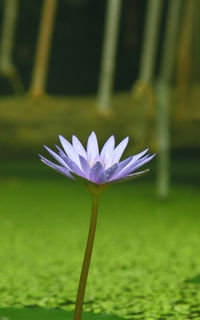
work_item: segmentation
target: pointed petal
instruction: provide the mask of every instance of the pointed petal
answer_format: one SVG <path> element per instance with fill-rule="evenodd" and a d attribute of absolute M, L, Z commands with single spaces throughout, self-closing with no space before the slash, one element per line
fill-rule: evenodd
<path fill-rule="evenodd" d="M 142 158 L 137 160 L 137 161 L 132 162 L 128 165 L 122 170 L 121 171 L 120 173 L 119 171 L 119 176 L 124 175 L 122 176 L 130 174 L 138 164 L 143 162 L 143 161 L 149 157 L 149 154 L 148 154 Z"/>
<path fill-rule="evenodd" d="M 79 157 L 78 156 L 76 152 L 72 146 L 63 136 L 59 135 L 60 141 L 62 145 L 64 150 L 69 158 L 73 161 L 80 167 Z"/>
<path fill-rule="evenodd" d="M 79 154 L 79 158 L 82 170 L 86 177 L 90 177 L 89 176 L 91 169 L 91 168 L 88 162 L 85 158 L 80 155 Z"/>
<path fill-rule="evenodd" d="M 148 147 L 147 149 L 141 152 L 140 153 L 133 156 L 132 157 L 131 161 L 125 166 L 120 170 L 117 170 L 116 174 L 115 172 L 115 178 L 120 178 L 123 174 L 123 176 L 129 174 L 131 171 L 132 173 L 132 167 L 139 163 L 142 159 L 139 159 L 148 151 Z M 144 158 L 145 158 L 149 156 L 145 156 Z"/>
<path fill-rule="evenodd" d="M 126 170 L 125 174 L 128 175 L 139 168 L 140 167 L 150 161 L 155 155 L 156 154 L 154 154 L 150 156 L 149 155 L 149 154 L 143 157 L 144 158 L 139 159 L 131 166 Z M 124 175 L 124 172 L 123 173 Z"/>
<path fill-rule="evenodd" d="M 126 137 L 115 149 L 113 153 L 113 162 L 115 163 L 119 162 L 120 159 L 128 143 L 129 137 Z"/>
<path fill-rule="evenodd" d="M 147 149 L 146 149 L 143 151 L 133 156 L 133 159 L 131 163 L 132 164 L 139 159 L 145 154 L 146 154 L 149 149 L 148 147 Z"/>
<path fill-rule="evenodd" d="M 74 172 L 76 174 L 80 176 L 85 177 L 85 175 L 82 171 L 77 165 L 74 161 L 67 157 L 65 160 L 70 169 L 69 170 L 70 172 Z"/>
<path fill-rule="evenodd" d="M 93 130 L 93 132 L 90 135 L 88 139 L 87 146 L 87 158 L 89 163 L 92 164 L 98 159 L 99 155 L 99 150 L 98 143 L 96 135 Z"/>
<path fill-rule="evenodd" d="M 142 162 L 146 159 L 150 157 L 150 156 L 149 152 L 148 154 L 134 162 L 132 165 L 133 166 L 135 166 Z"/>
<path fill-rule="evenodd" d="M 68 157 L 66 154 L 59 146 L 55 145 L 58 150 L 59 155 L 66 163 L 65 159 L 66 161 L 66 157 L 67 159 Z"/>
<path fill-rule="evenodd" d="M 137 164 L 136 165 L 133 169 L 135 171 L 136 170 L 143 165 L 147 163 L 153 159 L 155 157 L 156 153 L 155 153 L 149 157 L 146 157 L 148 158 L 144 157 L 145 159 L 142 160 L 144 161 L 141 161 Z"/>
<path fill-rule="evenodd" d="M 150 161 L 155 155 L 154 153 L 153 155 L 149 157 L 150 156 L 146 156 L 141 159 L 140 159 L 132 165 L 130 166 L 126 166 L 128 167 L 124 169 L 126 170 L 123 170 L 118 174 L 116 178 L 118 179 L 119 178 L 123 178 L 123 177 L 128 175 L 135 171 L 140 167 Z"/>
<path fill-rule="evenodd" d="M 98 161 L 92 168 L 90 172 L 90 173 L 89 177 L 91 181 L 96 182 L 97 182 L 99 177 L 102 173 L 103 172 L 103 168 L 102 164 Z"/>
<path fill-rule="evenodd" d="M 86 159 L 87 159 L 87 155 L 86 151 L 81 143 L 78 138 L 74 135 L 72 137 L 72 144 L 74 149 L 78 155 L 80 155 Z"/>
<path fill-rule="evenodd" d="M 114 165 L 106 170 L 101 174 L 96 182 L 96 183 L 103 184 L 110 180 L 111 178 L 114 174 L 117 169 L 118 165 L 119 164 L 114 164 Z"/>
<path fill-rule="evenodd" d="M 108 160 L 112 153 L 114 149 L 115 145 L 115 138 L 113 134 L 107 141 L 104 145 L 101 151 L 100 156 L 101 161 L 105 163 Z"/>
<path fill-rule="evenodd" d="M 72 179 L 74 179 L 71 175 L 68 169 L 63 167 L 59 165 L 57 165 L 47 159 L 41 155 L 39 155 L 41 159 L 41 161 L 47 165 L 48 166 L 60 173 Z"/>
<path fill-rule="evenodd" d="M 127 176 L 123 177 L 119 179 L 113 179 L 112 181 L 112 179 L 107 183 L 119 183 L 132 180 L 141 176 L 149 172 L 151 170 L 147 169 L 146 170 L 139 172 L 131 174 Z"/>
<path fill-rule="evenodd" d="M 46 146 L 44 144 L 44 148 L 51 154 L 51 156 L 55 158 L 59 163 L 67 168 L 68 168 L 68 166 L 64 160 L 56 153 Z"/>
<path fill-rule="evenodd" d="M 60 156 L 66 163 L 66 164 L 70 161 L 68 159 L 70 158 L 66 155 L 67 154 L 63 152 L 63 151 L 59 146 L 55 145 L 58 150 Z M 80 169 L 82 170 L 82 166 L 80 164 L 80 155 L 79 158 L 79 165 L 76 164 L 79 168 Z M 85 158 L 84 160 L 87 162 L 87 161 Z M 88 165 L 89 167 L 89 164 Z"/>
<path fill-rule="evenodd" d="M 105 167 L 106 169 L 110 167 L 114 163 L 118 163 L 128 143 L 129 137 L 126 137 L 125 139 L 121 141 L 121 142 L 114 150 L 111 154 L 110 156 L 105 163 Z"/>
<path fill-rule="evenodd" d="M 118 163 L 118 167 L 115 173 L 115 175 L 119 173 L 120 173 L 121 169 L 122 170 L 132 161 L 133 157 L 134 156 L 131 156 L 126 159 Z"/>

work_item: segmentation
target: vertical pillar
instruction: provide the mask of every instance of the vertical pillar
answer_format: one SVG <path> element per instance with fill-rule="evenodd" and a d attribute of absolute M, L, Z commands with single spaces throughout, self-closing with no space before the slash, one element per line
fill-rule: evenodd
<path fill-rule="evenodd" d="M 114 80 L 114 75 L 116 59 L 116 55 L 118 35 L 119 28 L 120 22 L 120 17 L 122 0 L 107 0 L 107 7 L 105 27 L 103 48 L 100 74 L 97 101 L 97 105 L 100 112 L 104 113 L 108 113 L 110 109 L 110 103 L 112 92 Z"/>
<path fill-rule="evenodd" d="M 169 106 L 171 87 L 171 80 L 173 72 L 174 66 L 174 61 L 177 48 L 177 37 L 179 29 L 179 21 L 180 11 L 182 0 L 170 0 L 168 10 L 166 28 L 163 42 L 161 62 L 160 70 L 160 74 L 158 78 L 157 89 L 157 128 L 158 150 L 158 182 L 157 187 L 158 195 L 162 198 L 166 198 L 169 191 L 170 169 L 170 136 L 169 113 Z"/>
<path fill-rule="evenodd" d="M 54 23 L 55 19 L 56 9 L 58 1 L 56 0 L 44 0 L 43 4 L 41 20 L 40 25 L 37 45 L 34 65 L 31 84 L 29 94 L 35 97 L 39 96 L 44 95 L 47 78 L 48 65 L 50 53 L 51 43 Z"/>

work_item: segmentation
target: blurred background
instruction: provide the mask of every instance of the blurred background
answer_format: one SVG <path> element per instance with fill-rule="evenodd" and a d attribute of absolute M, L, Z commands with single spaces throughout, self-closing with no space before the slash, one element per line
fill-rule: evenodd
<path fill-rule="evenodd" d="M 84 245 L 85 234 L 80 234 L 77 241 L 60 236 L 62 224 L 67 225 L 68 213 L 72 222 L 83 223 L 82 218 L 76 215 L 72 218 L 70 211 L 79 210 L 77 198 L 86 203 L 82 206 L 89 211 L 89 205 L 82 194 L 82 190 L 41 164 L 38 157 L 39 152 L 46 156 L 42 144 L 52 147 L 59 143 L 57 135 L 61 134 L 71 141 L 72 134 L 76 134 L 85 146 L 90 133 L 93 129 L 98 137 L 100 147 L 109 136 L 114 134 L 118 143 L 126 136 L 131 137 L 125 155 L 131 155 L 148 147 L 158 154 L 150 165 L 151 174 L 138 182 L 128 183 L 127 187 L 114 187 L 104 200 L 112 211 L 113 205 L 118 212 L 118 222 L 122 220 L 123 201 L 129 204 L 128 210 L 133 207 L 134 194 L 138 195 L 136 205 L 138 213 L 147 211 L 149 201 L 152 212 L 151 218 L 135 215 L 137 230 L 144 228 L 144 217 L 150 222 L 145 231 L 152 233 L 152 248 L 157 243 L 153 233 L 167 233 L 165 263 L 169 262 L 177 244 L 183 240 L 187 224 L 191 230 L 182 246 L 177 266 L 185 262 L 185 251 L 192 262 L 194 274 L 190 274 L 192 267 L 182 271 L 182 279 L 195 277 L 198 273 L 198 258 L 194 250 L 199 238 L 199 232 L 194 222 L 199 221 L 200 135 L 200 0 L 194 0 L 42 0 L 0 0 L 0 143 L 1 157 L 0 161 L 1 215 L 3 228 L 2 241 L 2 255 L 4 263 L 2 278 L 6 292 L 1 299 L 4 305 L 30 304 L 56 306 L 68 297 L 67 307 L 74 306 L 75 284 L 78 278 L 77 255 L 73 257 L 76 269 L 72 263 L 67 267 L 75 276 L 70 276 L 71 288 L 57 299 L 50 289 L 47 300 L 43 284 L 30 277 L 35 263 L 37 276 L 45 272 L 47 260 L 58 268 L 63 255 L 56 256 L 58 250 L 51 239 L 59 234 L 57 246 L 64 252 L 67 245 L 81 256 Z M 134 236 L 135 251 L 138 256 L 138 271 L 145 263 L 140 257 L 142 245 L 148 250 L 149 240 L 137 231 Z M 120 315 L 120 310 L 105 306 L 99 297 L 95 301 L 92 292 L 88 299 L 88 310 L 109 310 Z M 16 268 L 23 266 L 20 275 L 13 280 L 12 269 L 8 270 L 8 262 Z M 22 287 L 26 289 L 20 298 L 13 296 L 12 289 L 13 283 L 20 293 Z M 65 287 L 65 269 L 63 264 L 59 287 Z M 160 269 L 160 261 L 152 250 L 148 257 L 159 263 L 154 267 Z M 116 226 L 116 240 L 114 228 L 112 250 L 116 250 L 118 230 Z M 35 291 L 28 294 L 30 281 L 36 281 Z M 175 226 L 182 229 L 172 235 L 168 231 Z M 116 208 L 114 192 L 119 195 L 119 208 Z M 24 248 L 29 234 L 35 234 L 37 240 L 30 239 Z M 56 207 L 62 216 L 54 222 Z M 150 301 L 158 296 L 149 289 Z M 135 222 L 130 217 L 129 226 L 135 228 Z M 44 261 L 40 263 L 37 259 L 37 250 Z M 131 231 L 126 246 L 130 249 Z M 38 220 L 41 216 L 41 224 L 37 234 Z M 137 289 L 144 285 L 137 279 Z M 55 271 L 52 266 L 48 280 Z M 24 271 L 26 281 L 21 279 Z M 160 199 L 166 200 L 161 206 Z M 111 256 L 108 245 L 107 255 Z M 123 307 L 127 311 L 126 300 Z M 127 287 L 130 282 L 127 274 Z M 131 261 L 125 256 L 126 263 Z M 65 201 L 69 201 L 67 210 Z M 20 257 L 26 257 L 27 263 Z M 182 290 L 191 290 L 186 286 Z M 152 284 L 156 279 L 152 276 Z"/>
<path fill-rule="evenodd" d="M 165 197 L 168 192 L 170 155 L 181 156 L 181 160 L 188 158 L 199 158 L 200 132 L 199 128 L 200 110 L 199 106 L 200 78 L 199 1 L 186 1 L 182 0 L 170 1 L 144 1 L 127 0 L 123 1 L 57 0 L 42 1 L 30 0 L 0 0 L 1 29 L 0 40 L 0 143 L 3 158 L 28 156 L 33 159 L 40 150 L 42 144 L 52 145 L 57 143 L 57 136 L 61 133 L 69 139 L 74 132 L 85 142 L 92 129 L 99 135 L 100 143 L 113 133 L 120 139 L 129 134 L 131 141 L 128 152 L 137 151 L 147 146 L 158 153 L 157 165 L 158 169 L 158 183 L 161 196 Z"/>

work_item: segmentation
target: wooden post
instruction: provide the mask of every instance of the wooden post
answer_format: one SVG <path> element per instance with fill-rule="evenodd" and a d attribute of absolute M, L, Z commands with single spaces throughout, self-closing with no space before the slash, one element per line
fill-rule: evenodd
<path fill-rule="evenodd" d="M 192 55 L 192 45 L 194 49 L 195 23 L 195 16 L 198 12 L 199 2 L 195 0 L 185 1 L 184 13 L 181 28 L 180 37 L 178 46 L 177 73 L 177 87 L 179 102 L 177 107 L 176 112 L 179 117 L 183 119 L 187 116 L 187 112 L 189 92 L 189 82 L 191 78 L 191 73 L 195 73 L 192 69 L 194 64 L 197 71 L 198 65 L 195 65 L 195 58 L 194 53 Z M 199 28 L 198 30 L 197 36 L 199 39 Z M 199 61 L 199 55 L 198 58 Z"/>
<path fill-rule="evenodd" d="M 19 93 L 23 92 L 23 85 L 19 75 L 13 63 L 13 50 L 15 39 L 15 35 L 16 27 L 18 12 L 19 4 L 19 0 L 4 0 L 4 9 L 3 14 L 2 29 L 0 49 L 0 73 L 9 80 L 15 92 Z"/>
<path fill-rule="evenodd" d="M 162 198 L 166 198 L 168 194 L 169 190 L 170 171 L 169 167 L 170 163 L 170 154 L 169 112 L 170 88 L 171 90 L 170 84 L 173 72 L 174 67 L 174 63 L 177 46 L 177 37 L 179 29 L 179 20 L 181 4 L 182 0 L 170 0 L 167 17 L 166 29 L 163 43 L 162 52 L 162 56 L 160 70 L 160 74 L 158 78 L 157 89 L 157 128 L 158 150 L 158 182 L 157 187 L 158 195 Z"/>
<path fill-rule="evenodd" d="M 164 0 L 148 0 L 147 4 L 146 13 L 146 17 L 144 29 L 143 43 L 142 50 L 138 80 L 133 84 L 132 91 L 132 95 L 134 100 L 141 112 L 138 115 L 138 125 L 140 129 L 136 138 L 142 146 L 146 138 L 149 134 L 149 129 L 146 120 L 146 116 L 151 109 L 155 109 L 155 95 L 154 91 L 152 87 L 152 83 L 154 78 L 156 58 L 157 58 L 158 44 L 159 37 L 160 33 L 160 26 L 163 8 Z"/>
<path fill-rule="evenodd" d="M 54 23 L 55 19 L 56 9 L 58 1 L 56 0 L 44 0 L 40 25 L 35 60 L 31 84 L 29 92 L 32 97 L 38 97 L 44 95 L 47 78 L 48 64 L 49 60 L 51 43 Z"/>
<path fill-rule="evenodd" d="M 195 56 L 195 62 L 196 70 L 195 74 L 198 82 L 200 81 L 200 45 L 200 39 L 199 35 L 200 25 L 200 0 L 197 0 L 195 8 L 194 19 L 194 38 Z"/>
<path fill-rule="evenodd" d="M 141 64 L 140 66 L 139 81 L 150 84 L 149 83 L 153 80 L 154 71 L 155 67 L 156 56 L 158 41 L 158 39 L 160 31 L 160 24 L 162 13 L 163 0 L 149 0 L 148 2 L 147 11 L 147 15 L 145 25 L 144 38 L 142 50 Z"/>
<path fill-rule="evenodd" d="M 143 106 L 146 104 L 146 97 L 150 102 L 150 103 L 154 102 L 153 91 L 152 93 L 151 84 L 154 77 L 156 57 L 158 42 L 160 31 L 160 25 L 162 14 L 163 0 L 148 0 L 147 4 L 145 25 L 141 59 L 138 80 L 133 84 L 132 91 L 134 98 L 139 99 Z M 143 100 L 140 99 L 143 98 Z"/>
<path fill-rule="evenodd" d="M 109 113 L 110 109 L 110 103 L 113 86 L 114 80 L 114 76 L 116 57 L 117 43 L 118 37 L 118 33 L 120 21 L 120 15 L 122 0 L 107 0 L 107 7 L 105 27 L 103 49 L 101 67 L 99 81 L 98 93 L 97 100 L 97 104 L 98 110 L 102 113 Z"/>

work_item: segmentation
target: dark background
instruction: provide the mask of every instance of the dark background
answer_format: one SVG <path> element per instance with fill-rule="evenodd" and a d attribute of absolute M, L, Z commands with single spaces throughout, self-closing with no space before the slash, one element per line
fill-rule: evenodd
<path fill-rule="evenodd" d="M 104 26 L 106 7 L 106 0 L 60 0 L 58 4 L 50 58 L 50 62 L 48 75 L 47 92 L 53 94 L 59 95 L 88 94 L 95 94 L 97 90 L 102 48 Z M 139 66 L 139 60 L 141 52 L 142 39 L 145 17 L 146 1 L 126 0 L 122 2 L 121 22 L 118 43 L 115 82 L 115 91 L 129 90 L 133 83 L 137 78 Z M 13 58 L 22 78 L 24 85 L 28 89 L 32 72 L 42 5 L 42 0 L 21 0 L 17 25 L 16 38 Z M 12 89 L 6 79 L 1 77 L 0 82 L 0 94 L 8 94 L 12 93 Z M 0 3 L 0 17 L 2 16 L 3 0 Z"/>

